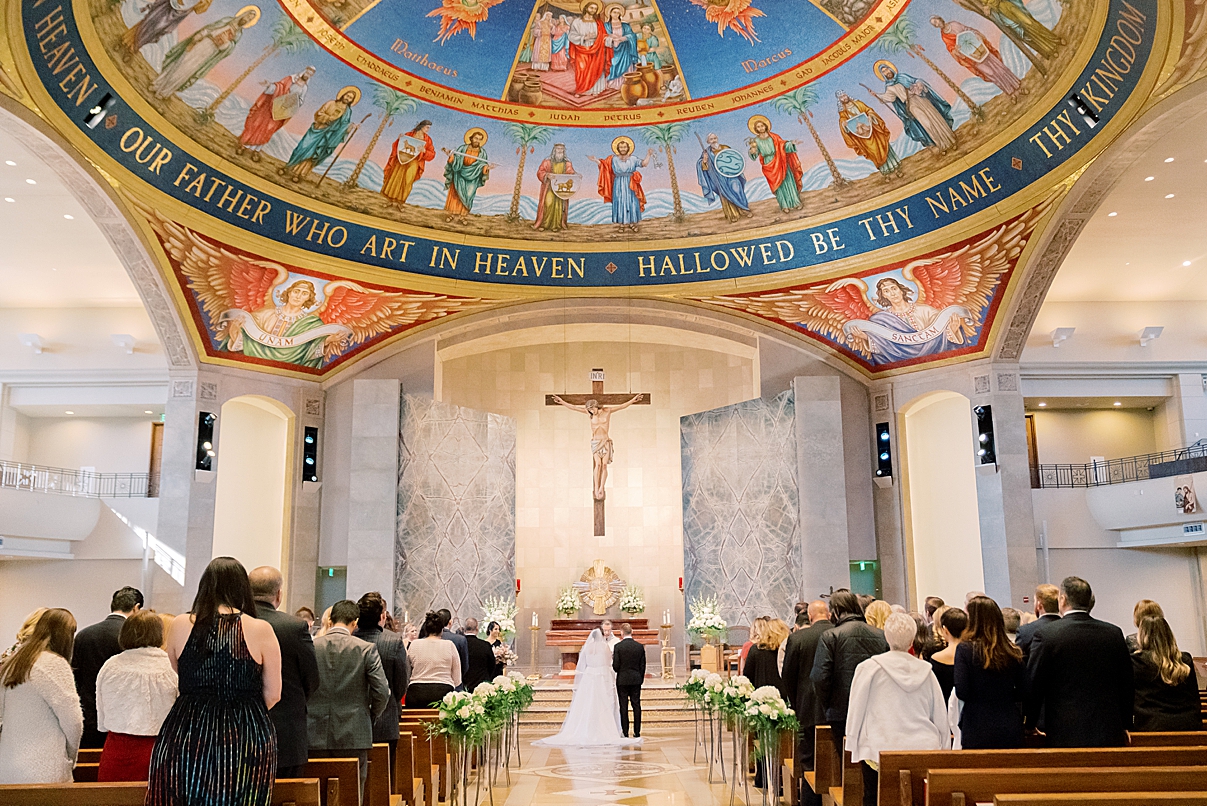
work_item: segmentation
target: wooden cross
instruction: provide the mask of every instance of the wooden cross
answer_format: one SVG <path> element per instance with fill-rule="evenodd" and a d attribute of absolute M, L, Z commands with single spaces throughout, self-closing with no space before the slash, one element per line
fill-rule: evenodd
<path fill-rule="evenodd" d="M 608 394 L 603 391 L 605 375 L 602 368 L 593 368 L 590 374 L 592 393 L 585 394 L 546 395 L 545 405 L 561 405 L 587 414 L 591 418 L 592 432 L 593 495 L 594 511 L 594 535 L 603 537 L 605 528 L 603 483 L 606 478 L 607 464 L 611 462 L 612 445 L 608 433 L 611 412 L 632 405 L 650 405 L 652 396 L 644 393 L 630 394 Z M 592 400 L 599 407 L 594 414 L 584 407 Z M 595 484 L 598 478 L 598 490 Z"/>

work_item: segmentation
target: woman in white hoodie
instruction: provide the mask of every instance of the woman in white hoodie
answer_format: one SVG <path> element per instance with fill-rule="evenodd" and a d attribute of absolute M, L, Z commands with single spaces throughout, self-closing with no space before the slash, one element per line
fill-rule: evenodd
<path fill-rule="evenodd" d="M 916 623 L 907 614 L 893 613 L 885 623 L 884 632 L 891 651 L 871 657 L 858 665 L 852 683 L 846 728 L 846 749 L 850 751 L 853 761 L 862 762 L 864 785 L 864 806 L 875 806 L 877 802 L 879 755 L 882 751 L 948 749 L 950 745 L 947 711 L 940 686 L 928 663 L 908 654 L 917 631 Z"/>

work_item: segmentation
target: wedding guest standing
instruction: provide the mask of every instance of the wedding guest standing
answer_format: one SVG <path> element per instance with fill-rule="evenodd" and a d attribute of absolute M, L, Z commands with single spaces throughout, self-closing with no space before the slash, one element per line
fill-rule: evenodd
<path fill-rule="evenodd" d="M 0 784 L 69 783 L 83 730 L 83 716 L 70 664 L 76 622 L 70 611 L 51 607 L 40 616 L 28 640 L 0 666 L 0 717 L 3 721 L 0 731 Z"/>
<path fill-rule="evenodd" d="M 139 590 L 128 586 L 115 591 L 111 599 L 111 613 L 102 621 L 82 629 L 76 637 L 72 655 L 72 664 L 76 685 L 84 715 L 84 733 L 80 747 L 95 749 L 103 748 L 105 736 L 97 730 L 96 697 L 96 682 L 98 673 L 105 662 L 122 651 L 119 644 L 119 635 L 123 624 L 127 618 L 140 610 L 144 603 L 143 595 Z"/>
<path fill-rule="evenodd" d="M 443 622 L 442 638 L 453 643 L 457 650 L 460 660 L 462 675 L 467 671 L 469 663 L 468 650 L 468 644 L 465 636 L 450 629 L 452 617 L 451 612 L 446 609 L 437 611 Z"/>
<path fill-rule="evenodd" d="M 255 618 L 256 608 L 247 573 L 241 563 L 229 556 L 212 559 L 202 575 L 190 613 L 176 617 L 169 633 L 167 654 L 179 676 L 179 696 L 162 727 L 152 754 L 146 806 L 178 806 L 182 804 L 214 806 L 269 806 L 277 764 L 277 736 L 267 712 L 280 700 L 282 684 L 280 648 L 270 623 Z"/>
<path fill-rule="evenodd" d="M 1150 615 L 1140 619 L 1138 637 L 1139 650 L 1132 654 L 1135 683 L 1134 731 L 1197 731 L 1202 729 L 1202 717 L 1196 676 L 1194 672 L 1192 656 L 1188 653 L 1179 651 L 1174 634 L 1163 616 Z"/>
<path fill-rule="evenodd" d="M 162 645 L 164 641 L 164 623 L 155 612 L 143 611 L 131 615 L 123 624 L 119 639 L 122 652 L 107 661 L 98 674 L 96 695 L 98 727 L 107 737 L 101 756 L 97 779 L 101 782 L 147 781 L 153 746 L 163 722 L 176 700 L 178 688 L 177 675 Z"/>
<path fill-rule="evenodd" d="M 1133 611 L 1133 624 L 1138 629 L 1142 620 L 1147 617 L 1152 616 L 1164 617 L 1163 610 L 1159 603 L 1149 599 L 1141 599 L 1135 605 Z M 1136 653 L 1140 648 L 1138 637 L 1138 632 L 1125 636 L 1130 653 Z"/>
<path fill-rule="evenodd" d="M 789 635 L 785 624 L 781 630 L 775 623 L 780 620 L 765 619 L 758 633 L 753 646 L 748 650 L 741 673 L 746 676 L 755 688 L 771 686 L 779 690 L 781 695 L 786 697 L 785 688 L 780 672 L 779 657 L 781 647 Z M 754 783 L 756 788 L 763 788 L 763 765 L 757 765 Z"/>
<path fill-rule="evenodd" d="M 1060 620 L 1059 605 L 1059 590 L 1056 586 L 1049 584 L 1042 584 L 1036 587 L 1034 614 L 1036 619 L 1029 623 L 1020 625 L 1017 635 L 1016 644 L 1022 649 L 1024 662 L 1027 662 L 1032 640 L 1036 633 L 1051 623 Z"/>
<path fill-rule="evenodd" d="M 31 636 L 38 620 L 47 608 L 43 607 L 39 607 L 30 613 L 26 618 L 17 632 L 15 637 L 15 641 L 10 647 L 0 654 L 0 663 L 2 663 L 19 649 L 21 645 Z"/>
<path fill-rule="evenodd" d="M 1021 747 L 1023 742 L 1023 723 L 1021 706 L 1025 681 L 1022 652 L 1010 639 L 1007 633 L 1003 614 L 994 600 L 986 596 L 976 596 L 968 603 L 968 628 L 956 648 L 954 672 L 954 686 L 957 696 L 963 703 L 959 724 L 962 749 L 996 749 Z"/>
<path fill-rule="evenodd" d="M 498 652 L 503 645 L 501 637 L 501 627 L 498 622 L 491 621 L 487 627 L 487 640 L 490 644 L 492 648 L 492 654 Z M 505 673 L 505 664 L 498 659 L 498 655 L 495 655 L 495 660 L 493 672 L 495 678 Z"/>
<path fill-rule="evenodd" d="M 884 625 L 892 612 L 892 606 L 886 601 L 877 599 L 868 604 L 864 612 L 865 618 L 868 624 L 879 629 L 883 629 Z"/>
<path fill-rule="evenodd" d="M 929 661 L 936 678 L 940 684 L 944 697 L 944 702 L 948 702 L 954 683 L 954 667 L 957 650 L 968 624 L 968 616 L 963 609 L 943 607 L 937 615 L 935 625 L 936 631 L 944 643 L 943 648 L 931 654 Z"/>
<path fill-rule="evenodd" d="M 387 743 L 389 747 L 390 768 L 394 769 L 394 760 L 400 733 L 400 721 L 401 703 L 409 683 L 410 671 L 407 653 L 402 636 L 386 628 L 389 612 L 386 602 L 380 592 L 373 591 L 363 595 L 357 602 L 359 610 L 356 630 L 351 634 L 376 646 L 389 689 L 389 700 L 373 727 L 373 743 Z"/>
<path fill-rule="evenodd" d="M 833 627 L 828 606 L 824 600 L 817 600 L 808 604 L 805 611 L 796 616 L 797 629 L 787 640 L 782 676 L 787 695 L 801 725 L 797 745 L 798 768 L 805 771 L 814 771 L 815 727 L 822 715 L 818 709 L 810 676 L 818 644 L 822 635 Z M 809 786 L 801 786 L 800 801 L 805 806 L 821 806 L 821 797 Z"/>
<path fill-rule="evenodd" d="M 465 620 L 466 636 L 469 662 L 464 674 L 464 686 L 466 691 L 471 692 L 481 683 L 491 681 L 495 676 L 495 660 L 494 651 L 489 642 L 478 637 L 477 633 L 479 624 L 473 617 Z"/>
<path fill-rule="evenodd" d="M 426 615 L 418 638 L 411 643 L 408 652 L 411 664 L 411 681 L 406 693 L 405 708 L 428 709 L 462 683 L 462 670 L 459 654 L 455 645 L 442 637 L 445 623 L 441 615 L 430 611 Z"/>

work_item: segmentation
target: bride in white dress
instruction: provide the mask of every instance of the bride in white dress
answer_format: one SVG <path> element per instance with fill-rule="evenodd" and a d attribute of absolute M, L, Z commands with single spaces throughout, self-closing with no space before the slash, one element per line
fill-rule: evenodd
<path fill-rule="evenodd" d="M 573 697 L 560 732 L 554 736 L 536 741 L 533 745 L 553 747 L 590 747 L 636 745 L 641 743 L 641 738 L 628 739 L 621 734 L 619 707 L 611 651 L 599 628 L 591 632 L 580 653 L 575 676 Z"/>

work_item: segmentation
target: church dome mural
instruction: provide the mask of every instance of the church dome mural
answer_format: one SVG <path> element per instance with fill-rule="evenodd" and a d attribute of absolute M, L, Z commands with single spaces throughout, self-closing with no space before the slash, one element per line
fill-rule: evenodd
<path fill-rule="evenodd" d="M 867 375 L 985 354 L 1013 281 L 1072 179 L 1138 113 L 1178 60 L 1187 22 L 1179 4 L 1122 0 L 259 0 L 84 0 L 72 4 L 10 3 L 8 28 L 16 79 L 9 82 L 119 187 L 143 222 L 204 357 L 314 378 L 335 370 L 350 357 L 435 320 L 522 299 L 614 293 L 672 298 L 787 328 Z"/>

